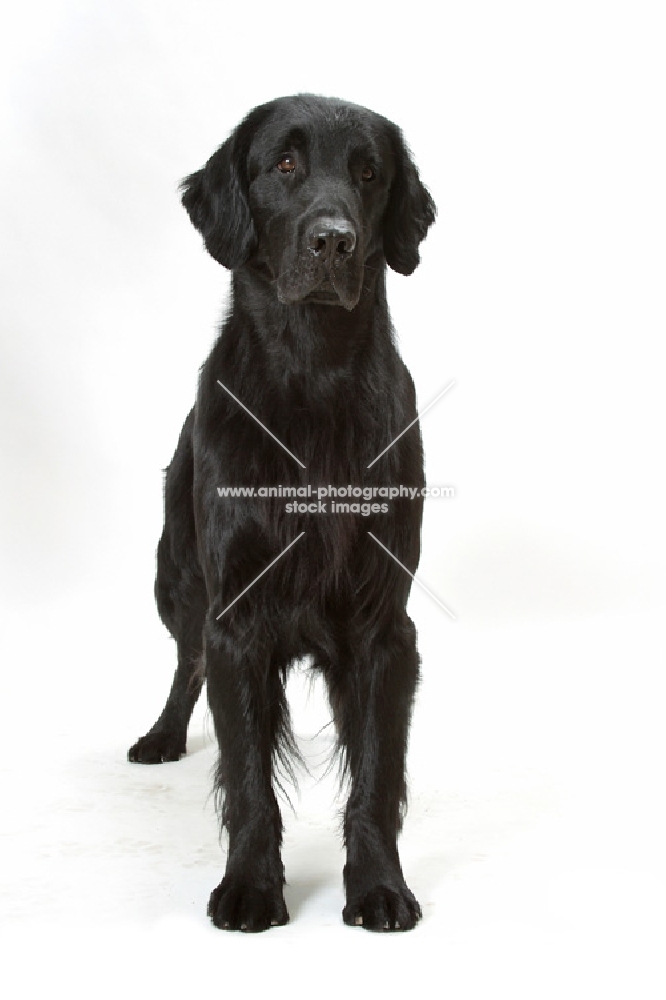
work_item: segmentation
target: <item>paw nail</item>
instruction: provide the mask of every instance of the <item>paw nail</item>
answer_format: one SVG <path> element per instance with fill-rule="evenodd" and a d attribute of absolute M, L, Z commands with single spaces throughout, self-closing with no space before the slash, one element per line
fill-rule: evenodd
<path fill-rule="evenodd" d="M 247 930 L 247 925 L 246 923 L 242 923 L 240 926 L 240 928 L 243 932 L 243 930 Z"/>
<path fill-rule="evenodd" d="M 363 924 L 363 917 L 360 915 L 355 918 L 355 923 L 357 926 Z"/>
<path fill-rule="evenodd" d="M 278 925 L 278 921 L 276 919 L 272 919 L 271 922 L 271 926 L 276 926 Z"/>

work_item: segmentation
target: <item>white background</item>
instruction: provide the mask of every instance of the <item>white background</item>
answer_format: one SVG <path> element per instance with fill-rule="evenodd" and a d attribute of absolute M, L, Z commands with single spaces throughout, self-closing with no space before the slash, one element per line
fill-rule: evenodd
<path fill-rule="evenodd" d="M 440 992 L 450 998 L 661 997 L 659 952 L 663 939 L 664 408 L 664 26 L 658 3 L 599 2 L 390 4 L 92 2 L 27 2 L 5 11 L 0 46 L 3 141 L 0 194 L 3 485 L 2 846 L 5 965 L 13 997 L 65 990 L 73 997 L 222 995 L 245 991 L 291 997 Z M 393 315 L 422 407 L 454 377 L 457 385 L 423 418 L 429 483 L 455 486 L 456 497 L 427 505 L 420 577 L 456 615 L 455 623 L 416 587 L 410 607 L 419 631 L 424 670 L 410 753 L 412 804 L 402 842 L 405 873 L 425 909 L 422 925 L 410 935 L 373 935 L 343 926 L 339 810 L 333 779 L 302 780 L 295 816 L 285 806 L 288 926 L 257 937 L 216 932 L 205 916 L 206 899 L 224 870 L 209 791 L 215 752 L 203 701 L 193 721 L 185 760 L 148 769 L 125 763 L 126 748 L 154 722 L 169 688 L 175 653 L 152 605 L 154 550 L 161 526 L 161 470 L 171 455 L 225 300 L 228 277 L 205 253 L 177 198 L 178 179 L 200 166 L 247 110 L 271 97 L 300 91 L 335 95 L 373 108 L 401 124 L 440 212 L 414 276 L 388 282 Z M 296 725 L 314 774 L 326 737 L 310 738 L 327 719 L 322 691 L 297 675 L 291 685 Z"/>

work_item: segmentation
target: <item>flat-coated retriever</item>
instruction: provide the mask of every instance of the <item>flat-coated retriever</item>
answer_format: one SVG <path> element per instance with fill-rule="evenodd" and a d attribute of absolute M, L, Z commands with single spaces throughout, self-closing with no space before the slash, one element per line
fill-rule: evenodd
<path fill-rule="evenodd" d="M 419 672 L 415 628 L 405 609 L 420 553 L 421 497 L 385 499 L 389 487 L 424 487 L 421 435 L 416 420 L 415 386 L 394 344 L 385 291 L 385 266 L 410 275 L 419 263 L 419 246 L 436 214 L 397 126 L 369 110 L 333 99 L 304 95 L 273 101 L 252 110 L 203 167 L 182 182 L 182 201 L 212 257 L 233 272 L 232 303 L 218 340 L 201 371 L 197 402 L 187 418 L 165 480 L 165 526 L 157 551 L 156 597 L 160 616 L 177 643 L 178 662 L 171 692 L 157 723 L 129 752 L 129 759 L 143 764 L 177 760 L 185 752 L 187 726 L 205 678 L 219 748 L 216 787 L 229 840 L 226 874 L 209 899 L 208 914 L 219 928 L 259 931 L 289 920 L 283 896 L 282 823 L 275 789 L 295 750 L 285 696 L 285 678 L 293 660 L 307 655 L 326 680 L 349 796 L 344 815 L 346 923 L 376 930 L 408 930 L 422 913 L 403 876 L 396 843 L 406 799 L 405 759 L 411 710 Z M 337 497 L 318 496 L 327 486 L 343 487 Z M 228 494 L 238 487 L 257 491 L 254 497 Z"/>

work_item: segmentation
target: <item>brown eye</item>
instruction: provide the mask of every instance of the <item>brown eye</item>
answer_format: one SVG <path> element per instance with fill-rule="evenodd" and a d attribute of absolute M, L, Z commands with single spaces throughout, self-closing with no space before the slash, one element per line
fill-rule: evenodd
<path fill-rule="evenodd" d="M 373 180 L 375 177 L 375 172 L 373 168 L 367 165 L 362 171 L 361 176 L 363 181 L 367 182 Z"/>
<path fill-rule="evenodd" d="M 290 156 L 283 156 L 277 165 L 278 170 L 283 173 L 292 173 L 296 168 L 296 163 L 294 157 Z"/>

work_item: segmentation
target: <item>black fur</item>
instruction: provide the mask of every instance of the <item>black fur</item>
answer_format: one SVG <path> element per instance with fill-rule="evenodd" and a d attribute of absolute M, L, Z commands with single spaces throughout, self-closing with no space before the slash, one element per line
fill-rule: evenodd
<path fill-rule="evenodd" d="M 406 798 L 405 758 L 411 709 L 419 672 L 415 629 L 405 610 L 412 579 L 368 535 L 369 530 L 413 573 L 419 561 L 422 500 L 390 500 L 387 513 L 329 513 L 287 513 L 285 498 L 219 498 L 218 486 L 424 486 L 420 431 L 416 423 L 376 464 L 366 467 L 416 416 L 414 385 L 394 345 L 385 292 L 385 264 L 406 275 L 419 264 L 419 246 L 436 213 L 396 126 L 371 111 L 335 100 L 304 95 L 280 99 L 253 110 L 205 166 L 183 182 L 183 203 L 213 257 L 233 272 L 233 305 L 202 371 L 198 394 L 166 475 L 164 532 L 159 544 L 156 595 L 160 616 L 177 642 L 178 664 L 171 692 L 158 722 L 129 752 L 130 760 L 146 763 L 175 760 L 185 751 L 187 725 L 204 679 L 219 745 L 216 785 L 229 838 L 227 873 L 210 898 L 209 914 L 217 927 L 258 931 L 289 920 L 283 897 L 282 822 L 275 791 L 277 763 L 288 765 L 294 750 L 284 685 L 290 662 L 308 654 L 325 678 L 350 791 L 344 817 L 346 922 L 378 930 L 410 929 L 420 917 L 420 908 L 404 881 L 396 843 Z M 217 617 L 301 531 L 306 534 L 223 615 Z M 307 468 L 303 470 L 217 382 L 222 382 Z"/>

